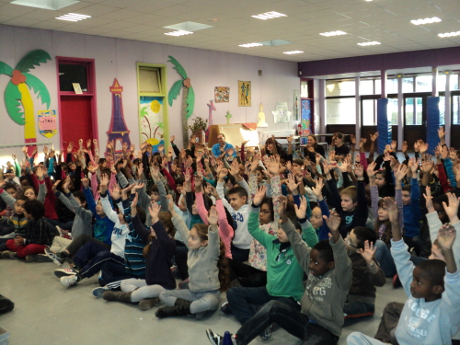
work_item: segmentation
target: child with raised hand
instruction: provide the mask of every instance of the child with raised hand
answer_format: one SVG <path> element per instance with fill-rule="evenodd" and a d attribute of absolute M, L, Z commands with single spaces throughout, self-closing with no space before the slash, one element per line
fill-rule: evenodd
<path fill-rule="evenodd" d="M 149 210 L 153 224 L 149 230 L 143 225 L 136 211 L 136 207 L 138 194 L 136 193 L 131 205 L 124 210 L 131 212 L 132 218 L 129 218 L 128 223 L 131 229 L 141 238 L 145 245 L 143 252 L 146 259 L 146 275 L 145 279 L 126 279 L 121 282 L 121 292 L 107 291 L 102 295 L 103 299 L 110 301 L 117 301 L 129 303 L 139 303 L 139 308 L 144 311 L 152 308 L 160 303 L 159 296 L 161 292 L 167 289 L 173 289 L 177 286 L 170 268 L 172 264 L 172 258 L 175 252 L 174 229 L 171 222 L 171 217 L 169 213 L 165 212 L 160 212 L 161 208 L 156 202 L 152 201 Z M 129 200 L 123 201 L 128 204 Z"/>
<path fill-rule="evenodd" d="M 226 290 L 228 283 L 228 277 L 224 271 L 226 260 L 225 255 L 220 248 L 220 240 L 217 227 L 218 217 L 217 210 L 212 206 L 208 218 L 209 226 L 202 224 L 197 224 L 189 231 L 180 216 L 175 212 L 173 204 L 172 196 L 168 196 L 169 202 L 169 210 L 172 216 L 172 221 L 175 227 L 181 234 L 182 238 L 186 239 L 186 243 L 189 250 L 187 263 L 189 272 L 189 290 L 181 290 L 163 291 L 160 295 L 160 300 L 169 307 L 160 308 L 156 313 L 156 317 L 161 318 L 176 316 L 194 315 L 199 319 L 203 318 L 206 311 L 212 311 L 218 308 L 220 300 L 220 290 Z"/>
<path fill-rule="evenodd" d="M 460 319 L 458 315 L 460 311 L 460 277 L 452 249 L 459 223 L 455 226 L 448 224 L 442 225 L 439 230 L 437 238 L 443 254 L 445 261 L 437 260 L 426 260 L 415 267 L 410 260 L 410 255 L 400 233 L 396 204 L 388 199 L 391 220 L 393 224 L 392 254 L 395 259 L 400 279 L 408 298 L 403 309 L 398 325 L 395 330 L 392 343 L 407 344 L 451 344 L 453 335 L 457 332 L 460 325 Z M 364 344 L 385 344 L 358 332 L 353 332 L 347 339 L 347 344 L 359 345 Z"/>
<path fill-rule="evenodd" d="M 334 208 L 341 218 L 341 223 L 339 229 L 341 235 L 344 239 L 351 230 L 357 226 L 365 226 L 367 221 L 368 215 L 367 201 L 365 192 L 364 179 L 364 170 L 361 165 L 357 164 L 355 166 L 355 174 L 357 178 L 357 186 L 352 186 L 342 189 L 339 195 L 336 183 L 332 179 L 329 166 L 325 163 L 324 171 L 326 176 L 327 184 L 331 193 L 331 197 L 330 206 Z"/>
<path fill-rule="evenodd" d="M 366 227 L 355 227 L 349 234 L 345 241 L 348 249 L 349 257 L 352 263 L 352 285 L 344 307 L 344 315 L 345 319 L 354 319 L 373 315 L 375 311 L 376 286 L 382 286 L 386 283 L 385 274 L 374 258 L 377 249 L 374 245 L 377 237 L 375 231 Z"/>
<path fill-rule="evenodd" d="M 319 242 L 328 238 L 330 232 L 326 222 L 323 221 L 323 216 L 329 217 L 330 213 L 329 208 L 323 197 L 322 192 L 324 185 L 324 181 L 322 178 L 318 178 L 314 187 L 311 188 L 316 197 L 318 205 L 312 208 L 311 215 L 309 220 L 312 225 L 316 231 Z"/>
<path fill-rule="evenodd" d="M 301 303 L 301 312 L 278 301 L 270 301 L 255 315 L 242 326 L 232 338 L 233 344 L 242 345 L 248 344 L 272 323 L 276 323 L 288 332 L 303 341 L 303 344 L 336 344 L 339 338 L 344 321 L 343 316 L 343 308 L 351 282 L 351 263 L 347 254 L 345 244 L 339 233 L 340 218 L 334 213 L 326 219 L 332 235 L 330 239 L 318 243 L 312 248 L 307 245 L 296 231 L 292 223 L 285 213 L 281 216 L 282 223 L 281 227 L 287 236 L 293 248 L 295 256 L 308 277 Z M 223 345 L 223 338 L 208 329 L 206 334 L 213 345 Z"/>
<path fill-rule="evenodd" d="M 268 234 L 261 229 L 259 223 L 259 208 L 265 196 L 266 187 L 259 188 L 253 199 L 252 207 L 249 219 L 248 228 L 251 235 L 267 250 L 267 285 L 261 287 L 231 288 L 227 293 L 227 297 L 231 310 L 239 322 L 243 325 L 256 314 L 253 306 L 260 306 L 275 300 L 287 305 L 294 309 L 299 311 L 299 304 L 304 290 L 303 285 L 303 271 L 296 258 L 292 246 L 283 230 L 279 228 L 276 236 Z M 306 218 L 306 210 L 307 206 L 306 199 L 302 198 L 300 207 L 296 207 L 296 213 L 302 226 L 302 236 L 309 246 L 313 246 L 318 242 L 316 233 Z M 284 215 L 286 206 L 286 197 L 280 196 L 279 213 Z M 271 336 L 271 332 L 268 327 L 260 333 L 261 337 L 265 340 Z"/>

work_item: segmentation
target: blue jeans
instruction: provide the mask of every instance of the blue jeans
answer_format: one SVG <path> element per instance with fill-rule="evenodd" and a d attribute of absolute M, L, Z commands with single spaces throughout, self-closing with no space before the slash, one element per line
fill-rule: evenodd
<path fill-rule="evenodd" d="M 331 332 L 317 324 L 311 323 L 308 317 L 297 310 L 285 304 L 278 301 L 272 300 L 266 304 L 263 308 L 239 329 L 236 334 L 237 340 L 239 345 L 245 345 L 249 343 L 266 329 L 270 324 L 275 323 L 294 336 L 302 340 L 302 345 L 336 345 L 339 338 Z"/>
<path fill-rule="evenodd" d="M 389 247 L 382 240 L 378 240 L 375 242 L 375 246 L 377 249 L 375 255 L 375 260 L 379 263 L 380 267 L 384 272 L 386 277 L 393 277 L 397 273 L 395 264 L 390 251 Z"/>
<path fill-rule="evenodd" d="M 299 311 L 301 306 L 292 298 L 271 296 L 267 291 L 266 286 L 263 287 L 248 287 L 238 288 L 240 287 L 231 288 L 227 293 L 227 299 L 233 314 L 242 325 L 255 315 L 256 313 L 263 305 L 272 300 L 277 300 Z"/>

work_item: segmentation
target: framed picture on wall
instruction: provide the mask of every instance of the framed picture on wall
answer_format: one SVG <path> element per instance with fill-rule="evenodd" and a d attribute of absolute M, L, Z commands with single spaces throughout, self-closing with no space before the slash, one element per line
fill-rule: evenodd
<path fill-rule="evenodd" d="M 303 99 L 301 102 L 301 131 L 300 135 L 305 136 L 311 134 L 311 100 L 307 100 Z"/>
<path fill-rule="evenodd" d="M 214 94 L 215 99 L 213 100 L 217 103 L 222 103 L 229 102 L 230 87 L 215 87 Z"/>
<path fill-rule="evenodd" d="M 251 106 L 251 82 L 249 81 L 238 81 L 238 106 L 242 106 L 243 107 L 247 106 Z"/>

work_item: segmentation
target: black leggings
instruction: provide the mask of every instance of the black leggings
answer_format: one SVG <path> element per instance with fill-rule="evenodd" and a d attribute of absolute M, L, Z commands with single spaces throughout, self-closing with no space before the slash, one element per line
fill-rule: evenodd
<path fill-rule="evenodd" d="M 230 266 L 234 274 L 240 283 L 244 287 L 259 287 L 266 286 L 267 282 L 267 272 L 256 269 L 246 264 L 233 260 L 229 260 Z"/>
<path fill-rule="evenodd" d="M 66 249 L 69 253 L 69 257 L 73 257 L 82 246 L 88 242 L 93 242 L 98 244 L 110 250 L 110 246 L 101 241 L 94 238 L 93 237 L 86 234 L 82 234 L 73 239 L 71 243 Z"/>

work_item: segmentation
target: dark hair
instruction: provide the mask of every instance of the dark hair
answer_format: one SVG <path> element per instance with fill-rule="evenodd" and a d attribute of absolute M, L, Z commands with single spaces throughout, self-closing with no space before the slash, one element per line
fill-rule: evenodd
<path fill-rule="evenodd" d="M 224 133 L 218 133 L 217 136 L 221 135 L 223 138 L 227 138 L 226 137 Z"/>
<path fill-rule="evenodd" d="M 146 220 L 146 213 L 144 209 L 142 209 L 138 204 L 136 207 L 137 216 L 138 215 L 140 220 L 142 224 L 145 224 Z"/>
<path fill-rule="evenodd" d="M 269 144 L 273 144 L 276 148 L 277 154 L 281 155 L 281 154 L 283 151 L 283 149 L 281 145 L 274 139 L 270 137 L 270 138 L 267 139 L 265 143 L 265 151 L 267 154 L 268 150 L 268 146 Z M 268 153 L 273 154 L 275 153 L 270 151 L 270 152 Z"/>
<path fill-rule="evenodd" d="M 45 211 L 43 203 L 37 200 L 29 200 L 24 203 L 23 207 L 26 212 L 30 214 L 33 218 L 34 219 L 39 219 L 43 217 Z"/>
<path fill-rule="evenodd" d="M 375 220 L 375 226 L 374 231 L 375 231 L 377 235 L 380 231 L 380 227 L 384 226 L 384 231 L 381 239 L 388 245 L 389 244 L 392 237 L 392 227 L 391 223 L 389 219 L 382 221 L 377 217 Z M 378 202 L 378 208 L 383 208 L 385 205 L 384 199 L 380 199 Z M 392 198 L 391 196 L 392 200 L 394 200 L 393 196 Z"/>
<path fill-rule="evenodd" d="M 177 177 L 175 180 L 176 186 L 179 185 L 183 185 L 185 183 L 185 179 L 182 177 Z"/>
<path fill-rule="evenodd" d="M 265 172 L 264 168 L 259 165 L 258 165 L 255 170 L 255 171 L 259 171 L 263 176 L 265 176 Z"/>
<path fill-rule="evenodd" d="M 292 162 L 292 164 L 296 164 L 300 166 L 303 166 L 304 165 L 304 161 L 301 159 L 294 159 Z"/>
<path fill-rule="evenodd" d="M 19 179 L 19 180 L 22 186 L 22 182 L 25 180 L 27 183 L 28 185 L 28 180 L 26 176 L 21 176 Z"/>
<path fill-rule="evenodd" d="M 405 185 L 402 187 L 402 191 L 409 191 L 407 192 L 411 193 L 411 185 Z"/>
<path fill-rule="evenodd" d="M 334 261 L 333 251 L 332 247 L 329 242 L 330 241 L 326 239 L 319 242 L 312 248 L 315 249 L 319 252 L 320 256 L 320 258 L 324 260 L 328 263 Z"/>
<path fill-rule="evenodd" d="M 149 190 L 149 193 L 148 194 L 150 195 L 155 192 L 158 193 L 159 193 L 158 186 L 156 185 L 152 185 Z"/>
<path fill-rule="evenodd" d="M 358 248 L 364 249 L 364 243 L 366 240 L 375 244 L 375 243 L 377 239 L 377 235 L 376 231 L 373 230 L 366 227 L 361 226 L 357 226 L 352 230 L 356 236 L 357 240 L 358 240 L 357 247 Z"/>
<path fill-rule="evenodd" d="M 17 198 L 16 201 L 16 202 L 18 201 L 22 201 L 27 202 L 29 199 L 28 198 L 24 196 L 21 196 Z"/>
<path fill-rule="evenodd" d="M 172 216 L 169 212 L 159 212 L 158 216 L 159 220 L 162 224 L 165 229 L 167 234 L 172 238 L 174 237 L 175 233 L 175 228 L 171 220 Z M 149 234 L 148 239 L 148 244 L 144 247 L 143 252 L 143 256 L 147 258 L 149 253 L 150 247 L 154 238 L 151 234 Z M 138 206 L 137 205 L 136 209 L 139 213 L 139 209 L 143 210 Z M 145 212 L 143 212 L 144 221 L 142 223 L 146 222 L 145 221 Z M 138 215 L 141 219 L 142 222 L 141 214 Z"/>
<path fill-rule="evenodd" d="M 30 186 L 25 187 L 23 190 L 23 194 L 22 192 L 23 196 L 27 190 L 31 189 L 35 194 L 36 197 L 37 195 L 37 193 L 34 187 Z"/>
<path fill-rule="evenodd" d="M 6 183 L 3 188 L 6 192 L 7 189 L 15 189 L 13 190 L 17 192 L 17 189 L 18 191 L 16 184 L 14 183 L 9 182 L 11 183 Z"/>
<path fill-rule="evenodd" d="M 434 285 L 441 285 L 444 289 L 444 280 L 446 263 L 444 261 L 436 259 L 431 260 L 425 260 L 416 266 L 421 270 L 429 281 Z"/>
<path fill-rule="evenodd" d="M 103 164 L 107 161 L 106 158 L 101 158 L 98 160 L 98 164 L 102 165 Z"/>
<path fill-rule="evenodd" d="M 83 192 L 84 191 L 78 190 L 73 191 L 72 193 L 74 197 L 79 199 L 81 203 L 85 203 L 86 202 L 86 198 Z"/>
<path fill-rule="evenodd" d="M 230 195 L 234 194 L 238 194 L 239 198 L 246 197 L 246 201 L 248 199 L 248 195 L 247 190 L 242 187 L 237 186 L 230 189 L 228 193 Z"/>

